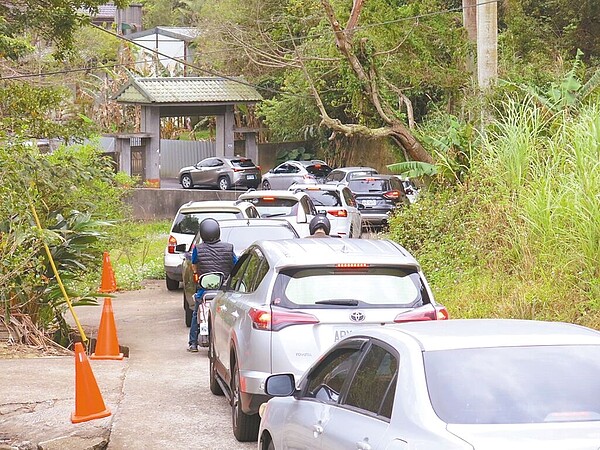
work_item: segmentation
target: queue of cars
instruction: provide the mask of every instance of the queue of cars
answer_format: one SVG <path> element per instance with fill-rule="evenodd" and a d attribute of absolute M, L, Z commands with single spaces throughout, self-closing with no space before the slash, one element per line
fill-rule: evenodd
<path fill-rule="evenodd" d="M 436 301 L 417 260 L 399 244 L 385 239 L 351 239 L 364 224 L 384 225 L 394 209 L 410 203 L 402 179 L 360 167 L 331 170 L 335 180 L 324 178 L 321 183 L 293 183 L 285 189 L 252 191 L 241 194 L 235 205 L 251 205 L 262 218 L 254 219 L 221 220 L 222 239 L 233 243 L 240 260 L 209 303 L 209 388 L 213 394 L 225 396 L 231 407 L 233 433 L 239 441 L 258 441 L 258 450 L 287 449 L 472 449 L 599 449 L 600 434 L 600 332 L 575 325 L 522 320 L 449 320 L 448 310 Z M 187 326 L 195 287 L 189 266 L 190 243 L 174 247 L 183 255 L 184 302 Z M 326 214 L 332 224 L 331 235 L 347 239 L 305 239 L 307 224 L 316 213 Z M 252 230 L 261 222 L 293 234 L 287 238 L 273 228 L 260 233 Z"/>

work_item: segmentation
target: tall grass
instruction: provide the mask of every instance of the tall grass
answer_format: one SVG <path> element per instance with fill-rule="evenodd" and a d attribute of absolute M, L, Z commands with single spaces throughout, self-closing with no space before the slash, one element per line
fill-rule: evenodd
<path fill-rule="evenodd" d="M 474 177 L 481 177 L 511 203 L 514 214 L 507 218 L 510 245 L 507 250 L 516 258 L 512 261 L 525 280 L 537 280 L 538 285 L 546 285 L 556 292 L 568 293 L 574 301 L 581 300 L 576 307 L 578 313 L 598 316 L 600 312 L 600 199 L 600 108 L 596 106 L 585 107 L 575 117 L 565 113 L 549 115 L 530 100 L 519 103 L 510 100 L 506 105 L 504 119 L 486 136 L 482 158 Z M 546 309 L 554 310 L 561 301 L 548 294 L 549 303 Z M 558 312 L 558 317 L 577 321 L 577 313 Z M 600 319 L 595 317 L 594 322 L 600 324 Z M 565 283 L 561 287 L 555 283 Z"/>
<path fill-rule="evenodd" d="M 472 161 L 469 179 L 451 189 L 431 190 L 416 204 L 396 215 L 391 221 L 389 237 L 399 242 L 416 256 L 431 283 L 435 297 L 447 307 L 452 318 L 497 317 L 566 321 L 578 323 L 600 329 L 600 106 L 587 106 L 574 115 L 565 113 L 551 114 L 531 100 L 507 101 L 498 112 L 498 120 L 482 134 L 481 147 Z"/>

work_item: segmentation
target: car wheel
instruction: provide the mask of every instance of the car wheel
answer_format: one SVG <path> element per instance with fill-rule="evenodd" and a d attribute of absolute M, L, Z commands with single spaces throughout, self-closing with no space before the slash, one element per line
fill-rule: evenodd
<path fill-rule="evenodd" d="M 181 177 L 180 182 L 180 183 L 184 189 L 190 189 L 194 187 L 193 182 L 191 177 L 189 174 L 185 174 Z"/>
<path fill-rule="evenodd" d="M 209 385 L 211 393 L 215 395 L 220 396 L 224 395 L 223 391 L 218 383 L 217 378 L 216 367 L 214 361 L 215 357 L 213 340 L 209 334 L 209 380 Z"/>
<path fill-rule="evenodd" d="M 269 181 L 268 180 L 264 180 L 262 183 L 262 189 L 265 190 L 271 190 L 271 186 Z"/>
<path fill-rule="evenodd" d="M 192 323 L 193 310 L 189 307 L 186 296 L 185 292 L 185 288 L 184 287 L 183 294 L 183 306 L 185 314 L 185 323 L 187 327 L 190 327 Z"/>
<path fill-rule="evenodd" d="M 229 178 L 224 176 L 224 177 L 219 178 L 218 182 L 218 186 L 220 190 L 228 190 L 230 187 L 230 183 Z"/>
<path fill-rule="evenodd" d="M 166 276 L 166 286 L 169 291 L 173 291 L 178 289 L 179 287 L 179 282 L 178 280 L 174 280 Z"/>
<path fill-rule="evenodd" d="M 271 438 L 269 441 L 266 449 L 269 450 L 275 450 L 275 447 L 273 442 Z"/>
<path fill-rule="evenodd" d="M 260 417 L 258 414 L 248 415 L 243 412 L 241 407 L 240 378 L 239 369 L 236 361 L 233 365 L 231 388 L 232 395 L 231 398 L 233 434 L 239 442 L 248 442 L 257 440 L 260 421 Z"/>

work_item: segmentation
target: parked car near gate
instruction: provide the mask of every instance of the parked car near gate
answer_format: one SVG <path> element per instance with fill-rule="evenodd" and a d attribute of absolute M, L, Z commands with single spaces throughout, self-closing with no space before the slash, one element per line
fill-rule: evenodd
<path fill-rule="evenodd" d="M 290 186 L 289 190 L 296 192 L 304 192 L 309 195 L 317 211 L 326 215 L 331 225 L 330 235 L 346 238 L 360 238 L 362 231 L 362 218 L 353 195 L 349 188 L 342 185 L 321 184 L 313 185 L 297 185 Z"/>
<path fill-rule="evenodd" d="M 324 178 L 333 170 L 323 160 L 297 161 L 290 160 L 279 165 L 264 174 L 262 184 L 262 188 L 266 190 L 275 189 L 287 189 L 294 184 L 315 184 L 323 182 Z"/>
<path fill-rule="evenodd" d="M 180 183 L 184 189 L 190 189 L 196 186 L 216 187 L 221 190 L 227 190 L 234 187 L 253 188 L 260 186 L 261 178 L 261 171 L 260 167 L 255 165 L 251 159 L 239 157 L 232 158 L 216 157 L 209 157 L 192 166 L 185 167 L 181 169 L 178 176 Z"/>
<path fill-rule="evenodd" d="M 417 262 L 403 247 L 389 240 L 345 239 L 306 239 L 271 241 L 257 241 L 244 252 L 235 266 L 227 284 L 218 292 L 210 307 L 209 322 L 210 335 L 209 354 L 210 389 L 215 394 L 225 394 L 231 401 L 234 436 L 241 441 L 256 440 L 259 424 L 258 409 L 269 397 L 264 393 L 263 384 L 269 374 L 288 371 L 299 377 L 330 346 L 347 335 L 358 332 L 365 327 L 424 320 L 443 320 L 449 318 L 446 309 L 435 301 L 428 284 Z"/>
<path fill-rule="evenodd" d="M 363 219 L 363 224 L 375 228 L 385 227 L 396 208 L 410 205 L 410 202 L 404 190 L 402 183 L 396 176 L 390 175 L 371 175 L 373 176 L 355 178 L 349 182 L 348 186 L 354 195 Z"/>
<path fill-rule="evenodd" d="M 287 221 L 279 219 L 232 219 L 220 221 L 221 240 L 233 244 L 234 252 L 238 258 L 244 250 L 256 240 L 270 240 L 299 238 L 297 232 Z M 186 326 L 190 327 L 194 305 L 194 295 L 197 290 L 198 276 L 194 274 L 191 262 L 191 252 L 194 246 L 202 242 L 199 230 L 189 244 L 181 244 L 176 247 L 176 251 L 182 259 L 181 273 L 183 284 L 183 305 Z"/>
<path fill-rule="evenodd" d="M 182 280 L 182 255 L 175 250 L 177 245 L 182 244 L 189 246 L 198 231 L 200 222 L 206 218 L 213 218 L 218 221 L 226 219 L 247 218 L 259 218 L 260 214 L 253 205 L 247 202 L 225 201 L 200 201 L 184 203 L 178 210 L 172 223 L 168 240 L 164 253 L 164 266 L 167 290 L 175 290 L 179 288 L 179 284 Z"/>
<path fill-rule="evenodd" d="M 288 190 L 273 190 L 269 191 L 263 190 L 250 190 L 243 193 L 238 197 L 238 201 L 243 201 L 248 202 L 255 206 L 262 218 L 279 218 L 287 220 L 296 230 L 301 238 L 309 235 L 309 224 L 313 217 L 317 215 L 317 211 L 310 197 L 306 193 L 300 192 L 292 192 Z"/>
<path fill-rule="evenodd" d="M 265 390 L 268 396 L 277 396 L 261 407 L 259 450 L 292 448 L 340 450 L 344 449 L 437 450 L 509 449 L 516 450 L 597 450 L 600 444 L 600 332 L 573 324 L 524 320 L 473 319 L 423 322 L 359 330 L 337 343 L 297 381 L 292 373 L 274 375 L 266 379 Z"/>

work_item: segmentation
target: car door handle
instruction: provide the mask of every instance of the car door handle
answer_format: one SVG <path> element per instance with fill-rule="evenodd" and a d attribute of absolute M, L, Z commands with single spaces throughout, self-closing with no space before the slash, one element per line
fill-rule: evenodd
<path fill-rule="evenodd" d="M 368 441 L 368 438 L 366 438 L 362 441 L 360 441 L 356 443 L 356 448 L 359 450 L 371 450 L 372 448 Z"/>

